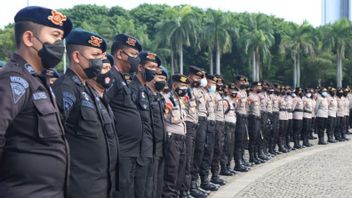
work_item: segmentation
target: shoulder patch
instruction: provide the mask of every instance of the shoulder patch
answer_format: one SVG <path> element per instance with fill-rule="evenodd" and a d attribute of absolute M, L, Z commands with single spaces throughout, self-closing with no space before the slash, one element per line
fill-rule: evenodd
<path fill-rule="evenodd" d="M 70 109 L 72 107 L 76 100 L 76 97 L 70 92 L 64 91 L 63 94 L 63 101 L 64 111 L 66 111 Z"/>
<path fill-rule="evenodd" d="M 28 82 L 24 79 L 22 77 L 16 76 L 10 76 L 10 85 L 12 93 L 13 101 L 16 105 L 17 103 L 25 93 L 27 88 L 29 87 Z"/>
<path fill-rule="evenodd" d="M 36 91 L 33 95 L 33 100 L 36 100 L 47 99 L 48 97 L 46 93 L 47 92 L 41 91 L 37 92 Z"/>

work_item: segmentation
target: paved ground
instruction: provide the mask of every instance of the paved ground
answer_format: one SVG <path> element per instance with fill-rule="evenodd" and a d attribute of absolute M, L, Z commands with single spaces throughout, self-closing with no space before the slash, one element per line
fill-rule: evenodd
<path fill-rule="evenodd" d="M 282 154 L 267 163 L 257 166 L 247 173 L 241 173 L 232 177 L 224 177 L 229 183 L 211 195 L 211 198 L 228 198 L 232 197 L 239 198 L 282 198 L 321 197 L 345 198 L 352 197 L 352 141 L 345 142 L 332 144 L 324 146 L 317 145 L 313 147 L 291 152 L 287 154 Z"/>

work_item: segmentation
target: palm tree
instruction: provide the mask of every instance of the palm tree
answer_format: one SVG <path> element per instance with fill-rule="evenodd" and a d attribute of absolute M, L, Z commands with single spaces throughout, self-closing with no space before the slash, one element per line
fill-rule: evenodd
<path fill-rule="evenodd" d="M 197 41 L 197 36 L 199 28 L 198 23 L 198 18 L 192 10 L 191 6 L 185 6 L 181 8 L 171 8 L 167 9 L 165 13 L 167 19 L 157 24 L 158 32 L 156 38 L 159 45 L 164 45 L 168 46 L 171 50 L 171 58 L 173 61 L 175 50 L 178 54 L 179 58 L 180 69 L 179 71 L 182 75 L 183 71 L 183 46 L 191 46 L 192 43 L 194 46 Z M 172 60 L 172 65 L 174 64 Z"/>
<path fill-rule="evenodd" d="M 233 32 L 237 33 L 236 29 L 232 26 L 230 26 L 230 17 L 228 13 L 223 13 L 219 11 L 212 10 L 208 10 L 207 16 L 210 16 L 208 20 L 202 29 L 203 29 L 202 34 L 202 39 L 208 48 L 209 54 L 210 69 L 210 73 L 213 74 L 213 50 L 216 49 L 216 73 L 221 75 L 221 56 L 223 53 L 230 52 L 232 47 L 232 40 L 231 33 Z"/>
<path fill-rule="evenodd" d="M 342 72 L 343 68 L 342 61 L 345 57 L 345 52 L 347 47 L 352 47 L 352 29 L 351 31 L 352 26 L 350 21 L 346 19 L 345 19 L 338 21 L 333 24 L 325 26 L 323 31 L 324 37 L 323 35 L 324 40 L 323 41 L 324 47 L 326 47 L 332 50 L 336 55 L 336 77 L 337 87 L 342 87 L 343 74 Z"/>
<path fill-rule="evenodd" d="M 265 15 L 261 14 L 257 14 L 255 15 L 248 15 L 246 19 L 247 26 L 244 30 L 242 34 L 243 35 L 240 39 L 240 43 L 241 43 L 244 49 L 245 54 L 249 55 L 250 59 L 249 61 L 252 65 L 252 81 L 259 81 L 261 74 L 261 69 L 260 64 L 269 62 L 271 55 L 270 48 L 273 44 L 275 39 L 274 40 L 272 25 L 270 21 Z"/>
<path fill-rule="evenodd" d="M 301 69 L 301 58 L 305 55 L 314 55 L 314 48 L 315 44 L 313 38 L 313 28 L 309 23 L 305 22 L 300 26 L 295 25 L 297 24 L 292 24 L 287 35 L 284 35 L 283 40 L 281 46 L 281 48 L 284 53 L 289 52 L 293 61 L 293 87 L 300 87 Z"/>

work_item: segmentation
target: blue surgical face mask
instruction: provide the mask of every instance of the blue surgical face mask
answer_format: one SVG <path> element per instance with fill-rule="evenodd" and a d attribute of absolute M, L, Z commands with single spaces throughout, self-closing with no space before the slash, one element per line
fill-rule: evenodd
<path fill-rule="evenodd" d="M 209 93 L 215 93 L 216 91 L 216 85 L 211 85 L 208 89 Z"/>

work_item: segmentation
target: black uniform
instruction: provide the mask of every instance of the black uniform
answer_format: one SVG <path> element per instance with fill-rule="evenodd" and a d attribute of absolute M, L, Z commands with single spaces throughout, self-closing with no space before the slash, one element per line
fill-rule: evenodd
<path fill-rule="evenodd" d="M 148 175 L 151 176 L 148 172 L 151 168 L 153 155 L 153 145 L 154 137 L 152 126 L 152 117 L 150 105 L 151 97 L 151 93 L 149 89 L 140 83 L 137 77 L 135 76 L 132 81 L 129 85 L 133 94 L 135 96 L 135 102 L 141 117 L 143 129 L 140 151 L 140 155 L 137 159 L 137 163 L 135 179 L 135 189 L 134 194 L 136 198 L 139 197 L 143 198 L 145 195 L 145 191 L 150 189 L 146 189 L 147 183 L 147 179 Z"/>
<path fill-rule="evenodd" d="M 118 144 L 112 114 L 108 105 L 104 104 L 97 95 L 90 87 L 83 84 L 72 70 L 68 69 L 65 75 L 58 79 L 53 86 L 59 108 L 62 113 L 66 131 L 67 139 L 70 146 L 71 156 L 69 197 L 83 197 L 87 198 L 92 197 L 112 197 L 116 192 L 116 174 L 118 151 Z"/>
<path fill-rule="evenodd" d="M 163 96 L 159 93 L 152 96 L 151 105 L 151 109 L 153 120 L 152 125 L 154 133 L 154 155 L 152 164 L 151 168 L 148 172 L 153 174 L 152 178 L 148 177 L 147 184 L 147 191 L 144 197 L 151 198 L 160 198 L 163 189 L 164 165 L 164 157 L 166 138 L 166 134 L 164 122 L 165 100 Z"/>
<path fill-rule="evenodd" d="M 48 79 L 44 76 L 36 75 L 31 65 L 27 64 L 25 60 L 17 54 L 14 54 L 10 61 L 0 73 L 0 110 L 1 114 L 0 125 L 0 197 L 5 198 L 45 198 L 49 197 L 54 198 L 63 198 L 66 190 L 68 175 L 68 147 L 64 135 L 64 131 L 54 97 L 50 89 Z"/>
<path fill-rule="evenodd" d="M 132 92 L 128 86 L 122 74 L 113 67 L 111 70 L 114 80 L 113 86 L 106 91 L 106 95 L 108 99 L 113 112 L 114 112 L 117 129 L 116 131 L 118 136 L 120 149 L 119 172 L 119 197 L 134 198 L 134 179 L 137 162 L 137 158 L 140 154 L 141 146 L 140 146 L 142 135 L 142 124 L 141 117 L 133 98 L 136 98 L 132 94 Z"/>

